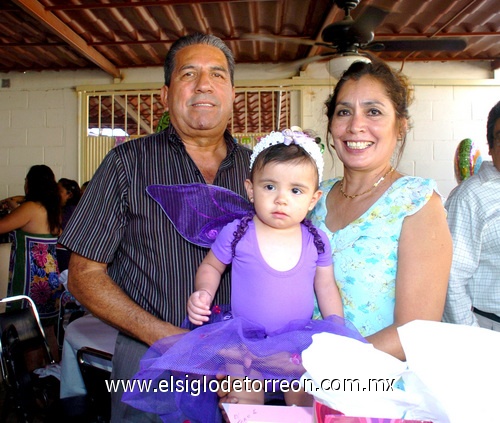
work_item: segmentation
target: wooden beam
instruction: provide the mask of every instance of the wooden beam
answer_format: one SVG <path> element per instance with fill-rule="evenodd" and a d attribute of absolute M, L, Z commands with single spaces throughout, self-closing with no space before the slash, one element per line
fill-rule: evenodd
<path fill-rule="evenodd" d="M 61 20 L 51 13 L 46 11 L 45 7 L 36 0 L 13 0 L 13 2 L 39 21 L 55 34 L 61 38 L 81 54 L 100 68 L 115 78 L 121 78 L 120 70 L 115 66 L 111 62 L 95 49 L 87 44 L 86 41 L 77 34 Z"/>

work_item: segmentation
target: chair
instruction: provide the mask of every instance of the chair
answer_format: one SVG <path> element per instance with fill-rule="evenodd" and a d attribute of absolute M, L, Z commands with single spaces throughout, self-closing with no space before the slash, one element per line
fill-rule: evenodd
<path fill-rule="evenodd" d="M 110 392 L 107 388 L 106 381 L 110 379 L 112 362 L 112 354 L 94 349 L 89 347 L 83 347 L 78 350 L 77 355 L 78 364 L 87 390 L 88 399 L 91 405 L 90 407 L 94 414 L 93 421 L 102 422 L 109 422 L 111 414 L 111 396 Z"/>
<path fill-rule="evenodd" d="M 4 303 L 8 306 L 6 311 L 0 314 L 0 364 L 3 381 L 6 387 L 7 395 L 6 407 L 2 410 L 2 422 L 6 419 L 10 411 L 14 409 L 20 421 L 29 423 L 55 399 L 59 388 L 57 379 L 50 377 L 40 379 L 28 368 L 26 358 L 29 353 L 40 353 L 42 366 L 55 363 L 43 330 L 35 304 L 28 296 L 21 295 L 0 299 L 0 303 Z M 19 302 L 23 308 L 10 307 Z"/>
<path fill-rule="evenodd" d="M 111 395 L 107 388 L 105 381 L 110 379 L 111 371 L 111 366 L 112 354 L 86 347 L 81 347 L 77 352 L 77 360 L 79 368 L 83 378 L 87 394 L 61 398 L 54 402 L 45 415 L 47 423 L 57 422 L 88 423 L 105 423 L 109 422 L 111 415 Z"/>
<path fill-rule="evenodd" d="M 67 325 L 77 318 L 82 317 L 85 313 L 85 308 L 79 304 L 73 296 L 69 291 L 65 290 L 61 295 L 60 302 L 60 306 L 57 327 L 57 331 L 56 336 L 58 344 L 60 357 L 62 356 L 62 352 L 65 332 Z"/>

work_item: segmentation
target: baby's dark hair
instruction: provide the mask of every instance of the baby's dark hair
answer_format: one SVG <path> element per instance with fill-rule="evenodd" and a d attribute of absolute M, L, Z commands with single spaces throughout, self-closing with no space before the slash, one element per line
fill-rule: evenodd
<path fill-rule="evenodd" d="M 316 172 L 317 177 L 319 178 L 317 165 L 315 161 L 308 152 L 298 145 L 294 144 L 287 145 L 282 143 L 271 146 L 262 151 L 256 158 L 251 170 L 249 179 L 253 181 L 254 174 L 264 168 L 268 163 L 286 163 L 291 162 L 300 163 L 304 163 L 308 162 L 312 164 Z"/>
<path fill-rule="evenodd" d="M 255 160 L 250 173 L 250 180 L 253 180 L 254 174 L 265 167 L 268 163 L 286 163 L 290 162 L 301 163 L 311 163 L 316 170 L 316 176 L 318 176 L 318 169 L 315 161 L 300 145 L 292 144 L 288 145 L 281 143 L 270 146 L 262 151 Z M 253 210 L 241 219 L 241 220 L 233 234 L 234 236 L 231 246 L 232 250 L 232 256 L 234 257 L 237 244 L 242 238 L 248 229 L 248 225 L 255 215 Z M 314 236 L 314 243 L 319 253 L 324 253 L 324 243 L 316 228 L 308 219 L 304 219 L 301 223 L 307 227 L 309 232 Z"/>
<path fill-rule="evenodd" d="M 231 244 L 232 253 L 232 257 L 234 257 L 237 244 L 242 238 L 248 229 L 248 225 L 255 215 L 255 211 L 252 210 L 246 215 L 241 219 L 233 235 L 234 237 Z M 308 230 L 313 236 L 315 245 L 319 254 L 324 253 L 325 249 L 324 243 L 316 228 L 309 219 L 304 219 L 301 223 L 308 228 Z"/>

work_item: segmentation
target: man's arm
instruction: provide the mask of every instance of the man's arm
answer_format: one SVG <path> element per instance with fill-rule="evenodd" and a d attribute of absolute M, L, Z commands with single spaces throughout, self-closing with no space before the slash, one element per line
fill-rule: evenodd
<path fill-rule="evenodd" d="M 107 264 L 95 262 L 73 252 L 69 264 L 68 281 L 68 288 L 78 301 L 97 317 L 136 339 L 150 345 L 161 338 L 185 332 L 186 331 L 157 318 L 138 305 L 127 295 L 121 289 L 107 274 Z"/>

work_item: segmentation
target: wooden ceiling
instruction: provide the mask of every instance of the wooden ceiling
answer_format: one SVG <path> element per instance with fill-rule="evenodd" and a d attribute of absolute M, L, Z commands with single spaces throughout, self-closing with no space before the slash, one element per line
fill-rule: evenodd
<path fill-rule="evenodd" d="M 195 31 L 212 33 L 222 38 L 234 52 L 237 63 L 291 63 L 333 51 L 323 46 L 300 44 L 298 40 L 321 42 L 321 31 L 328 24 L 342 20 L 345 12 L 329 0 L 210 0 L 202 1 L 180 0 L 1 0 L 0 5 L 0 72 L 17 72 L 51 70 L 100 69 L 118 79 L 122 68 L 162 66 L 165 55 L 172 43 L 181 36 Z M 468 45 L 460 51 L 384 51 L 375 53 L 387 61 L 489 61 L 492 69 L 500 68 L 500 2 L 496 0 L 362 0 L 352 12 L 354 20 L 369 6 L 382 7 L 390 11 L 375 31 L 375 41 L 441 39 L 455 37 L 464 39 Z M 259 34 L 279 36 L 279 42 L 247 39 L 246 34 Z"/>

